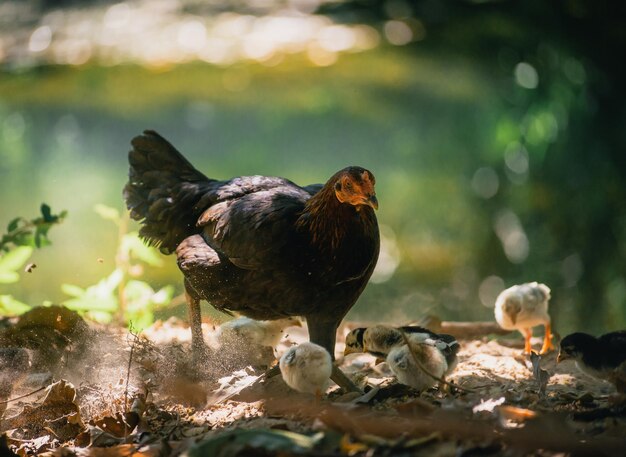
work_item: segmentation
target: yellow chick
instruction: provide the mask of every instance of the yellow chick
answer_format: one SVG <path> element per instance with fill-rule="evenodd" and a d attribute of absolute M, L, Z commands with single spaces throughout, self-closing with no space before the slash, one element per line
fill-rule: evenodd
<path fill-rule="evenodd" d="M 509 287 L 498 295 L 495 305 L 495 319 L 502 328 L 508 330 L 519 330 L 525 338 L 525 345 L 524 352 L 528 355 L 531 351 L 531 345 L 532 327 L 542 324 L 545 328 L 544 342 L 540 354 L 544 354 L 554 348 L 551 339 L 551 321 L 548 311 L 548 305 L 551 290 L 546 285 L 533 282 Z"/>
<path fill-rule="evenodd" d="M 321 346 L 310 342 L 306 342 L 290 348 L 281 356 L 279 364 L 282 377 L 286 384 L 293 389 L 300 392 L 314 394 L 319 399 L 328 386 L 332 370 L 332 362 L 331 357 L 327 350 Z"/>
<path fill-rule="evenodd" d="M 284 329 L 291 326 L 301 326 L 300 320 L 295 317 L 291 317 L 283 319 L 267 321 L 259 321 L 251 319 L 247 317 L 241 317 L 224 323 L 218 328 L 217 337 L 219 345 L 234 343 L 242 343 L 248 345 L 254 345 L 270 347 L 274 347 L 278 344 L 284 333 Z"/>
<path fill-rule="evenodd" d="M 268 365 L 275 359 L 273 351 L 282 338 L 287 327 L 296 326 L 301 326 L 300 321 L 294 317 L 271 321 L 258 321 L 245 317 L 241 317 L 222 324 L 217 330 L 216 337 L 218 347 L 228 355 L 232 362 L 237 361 L 244 364 L 261 365 Z"/>
<path fill-rule="evenodd" d="M 397 378 L 399 382 L 420 391 L 425 390 L 436 385 L 439 381 L 432 377 L 441 378 L 448 372 L 448 366 L 444 354 L 434 346 L 430 344 L 411 341 L 407 344 L 393 347 L 386 358 L 386 362 L 391 370 Z"/>

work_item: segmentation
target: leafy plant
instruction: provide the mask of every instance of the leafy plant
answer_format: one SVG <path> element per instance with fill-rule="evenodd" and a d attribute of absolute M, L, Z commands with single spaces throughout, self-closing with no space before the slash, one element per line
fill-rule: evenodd
<path fill-rule="evenodd" d="M 50 244 L 48 237 L 48 232 L 52 226 L 62 222 L 67 215 L 67 211 L 63 211 L 57 215 L 52 214 L 50 206 L 44 203 L 40 207 L 41 216 L 30 220 L 22 217 L 18 217 L 10 221 L 7 227 L 7 233 L 3 234 L 0 240 L 0 251 L 7 252 L 18 246 L 27 246 L 39 248 Z"/>
<path fill-rule="evenodd" d="M 57 215 L 53 214 L 49 206 L 43 202 L 40 208 L 41 216 L 29 220 L 23 217 L 17 217 L 10 221 L 7 227 L 7 231 L 0 239 L 0 284 L 11 284 L 19 281 L 20 277 L 18 272 L 30 258 L 35 248 L 39 248 L 51 244 L 48 238 L 48 232 L 52 226 L 61 223 L 68 213 L 63 211 Z M 9 295 L 0 295 L 0 315 L 18 315 L 28 311 L 31 307 Z"/>
<path fill-rule="evenodd" d="M 169 304 L 174 293 L 174 286 L 168 285 L 156 291 L 147 283 L 137 279 L 143 275 L 144 266 L 161 267 L 163 262 L 157 250 L 144 244 L 136 232 L 128 232 L 128 219 L 126 215 L 122 216 L 117 209 L 102 205 L 96 205 L 94 209 L 103 219 L 111 221 L 118 227 L 118 246 L 115 261 L 116 268 L 106 277 L 95 284 L 84 288 L 75 285 L 65 284 L 61 286 L 63 292 L 72 297 L 64 302 L 64 305 L 83 314 L 87 317 L 102 323 L 108 323 L 115 319 L 123 323 L 132 322 L 134 327 L 140 330 L 152 324 L 155 311 Z"/>

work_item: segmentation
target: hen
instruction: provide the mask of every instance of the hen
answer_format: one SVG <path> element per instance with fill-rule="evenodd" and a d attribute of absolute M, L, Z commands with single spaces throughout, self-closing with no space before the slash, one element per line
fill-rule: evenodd
<path fill-rule="evenodd" d="M 140 235 L 152 245 L 158 246 L 164 254 L 176 253 L 178 265 L 183 274 L 189 310 L 194 352 L 205 348 L 200 323 L 200 300 L 205 300 L 218 310 L 238 312 L 254 319 L 271 320 L 301 315 L 307 321 L 310 339 L 334 354 L 337 326 L 363 291 L 376 265 L 379 251 L 379 229 L 374 211 L 378 206 L 375 190 L 375 177 L 367 170 L 353 165 L 338 171 L 323 185 L 299 186 L 284 178 L 259 176 L 236 177 L 225 181 L 210 179 L 198 171 L 169 143 L 154 131 L 145 131 L 143 135 L 134 138 L 129 156 L 129 180 L 124 189 L 124 195 L 131 217 L 142 222 Z"/>

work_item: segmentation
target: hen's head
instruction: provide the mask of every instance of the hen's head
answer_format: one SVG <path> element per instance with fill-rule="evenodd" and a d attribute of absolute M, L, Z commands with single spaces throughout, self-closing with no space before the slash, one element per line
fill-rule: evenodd
<path fill-rule="evenodd" d="M 352 166 L 344 169 L 333 176 L 332 180 L 336 197 L 341 203 L 346 203 L 358 207 L 362 205 L 369 206 L 378 210 L 378 202 L 375 191 L 375 178 L 371 172 L 361 167 Z"/>

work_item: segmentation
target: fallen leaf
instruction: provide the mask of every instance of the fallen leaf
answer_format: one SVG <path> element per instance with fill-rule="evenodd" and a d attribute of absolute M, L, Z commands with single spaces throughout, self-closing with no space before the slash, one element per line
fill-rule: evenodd
<path fill-rule="evenodd" d="M 208 403 L 210 405 L 218 404 L 235 396 L 248 387 L 251 386 L 264 375 L 256 375 L 251 367 L 247 367 L 243 369 L 236 371 L 231 375 L 223 377 L 218 380 L 219 387 L 213 393 Z"/>
<path fill-rule="evenodd" d="M 83 427 L 80 411 L 76 399 L 76 391 L 73 385 L 65 380 L 61 380 L 47 387 L 45 396 L 37 406 L 26 406 L 21 413 L 6 419 L 4 426 L 8 429 L 22 427 L 35 434 L 45 429 L 50 429 L 62 442 L 75 437 Z"/>
<path fill-rule="evenodd" d="M 505 397 L 501 397 L 499 398 L 494 398 L 486 400 L 481 399 L 480 403 L 472 408 L 473 413 L 486 412 L 493 412 L 496 407 L 502 405 L 505 401 Z"/>
<path fill-rule="evenodd" d="M 206 456 L 219 457 L 242 455 L 255 455 L 254 450 L 263 450 L 270 454 L 291 453 L 299 453 L 313 450 L 316 444 L 320 442 L 323 437 L 322 432 L 312 436 L 281 430 L 251 430 L 239 429 L 223 433 L 198 443 L 182 455 L 186 457 L 202 457 Z"/>

